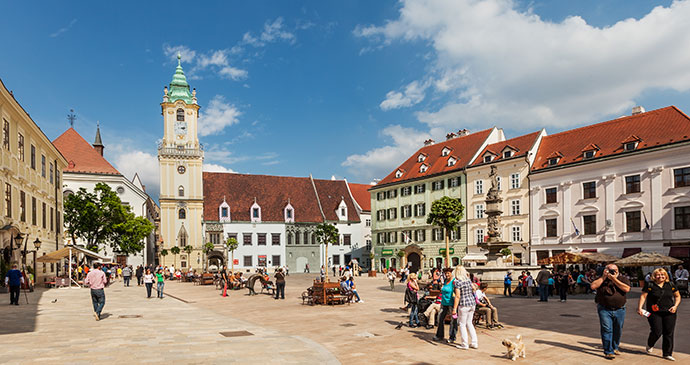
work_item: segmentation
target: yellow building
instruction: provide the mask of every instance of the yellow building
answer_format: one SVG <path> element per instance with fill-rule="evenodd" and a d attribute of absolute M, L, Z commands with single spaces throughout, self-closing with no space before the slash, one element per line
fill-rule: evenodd
<path fill-rule="evenodd" d="M 161 243 L 159 247 L 159 256 L 163 249 L 168 252 L 168 257 L 159 258 L 160 262 L 185 270 L 192 268 L 199 269 L 203 266 L 202 259 L 202 250 L 204 238 L 202 230 L 203 196 L 202 174 L 203 152 L 198 138 L 197 123 L 199 108 L 195 90 L 191 92 L 180 64 L 180 57 L 178 54 L 178 65 L 169 88 L 165 88 L 161 105 L 164 124 L 164 135 L 158 150 L 158 155 L 160 170 L 160 217 Z M 178 247 L 181 253 L 177 255 L 172 254 L 172 247 Z M 189 254 L 185 250 L 185 246 L 190 246 L 192 250 Z"/>
<path fill-rule="evenodd" d="M 0 80 L 0 121 L 2 129 L 0 149 L 0 187 L 4 195 L 0 202 L 0 250 L 3 262 L 11 262 L 28 267 L 35 267 L 35 258 L 63 247 L 62 226 L 63 200 L 61 191 L 62 171 L 67 165 L 67 161 L 60 153 Z M 40 264 L 36 273 L 36 283 L 43 283 L 43 277 L 54 276 L 59 268 L 53 264 Z"/>
<path fill-rule="evenodd" d="M 476 159 L 466 170 L 467 182 L 467 204 L 466 209 L 468 240 L 468 252 L 478 253 L 477 244 L 483 242 L 488 234 L 487 229 L 487 218 L 485 214 L 487 193 L 491 184 L 489 177 L 492 165 L 496 167 L 498 178 L 498 185 L 499 195 L 502 199 L 502 212 L 500 224 L 501 240 L 512 243 L 510 250 L 515 254 L 516 265 L 522 257 L 525 263 L 529 258 L 528 246 L 530 237 L 529 226 L 529 186 L 528 175 L 541 139 L 546 134 L 544 130 L 489 145 L 480 153 Z"/>

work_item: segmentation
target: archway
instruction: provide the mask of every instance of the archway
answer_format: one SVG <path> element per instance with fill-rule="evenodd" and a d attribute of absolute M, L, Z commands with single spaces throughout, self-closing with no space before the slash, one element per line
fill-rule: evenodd
<path fill-rule="evenodd" d="M 214 265 L 216 270 L 220 270 L 225 264 L 225 259 L 222 253 L 221 253 L 217 251 L 212 251 L 208 254 L 207 263 L 207 268 L 209 271 L 213 271 L 212 265 L 213 267 Z"/>
<path fill-rule="evenodd" d="M 408 253 L 407 260 L 410 270 L 411 273 L 415 273 L 419 272 L 421 264 L 421 258 L 418 253 L 414 252 L 413 252 L 409 254 Z"/>
<path fill-rule="evenodd" d="M 391 258 L 390 260 L 390 264 L 391 268 L 396 269 L 397 267 L 397 262 L 396 258 Z"/>

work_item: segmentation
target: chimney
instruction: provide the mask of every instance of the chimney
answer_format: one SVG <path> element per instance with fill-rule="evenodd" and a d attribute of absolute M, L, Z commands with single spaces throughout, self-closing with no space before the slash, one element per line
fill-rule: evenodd
<path fill-rule="evenodd" d="M 452 139 L 456 137 L 456 134 L 452 132 L 450 134 L 449 132 L 446 136 L 447 141 L 448 140 Z"/>
<path fill-rule="evenodd" d="M 632 108 L 632 115 L 637 115 L 645 112 L 645 111 L 644 107 L 640 106 L 636 106 Z"/>
<path fill-rule="evenodd" d="M 467 129 L 462 129 L 457 132 L 457 136 L 460 137 L 465 136 L 470 134 L 469 130 Z"/>
<path fill-rule="evenodd" d="M 102 143 L 101 137 L 100 133 L 99 122 L 97 122 L 97 130 L 95 140 L 93 144 L 94 149 L 102 156 L 103 156 L 104 145 Z"/>
<path fill-rule="evenodd" d="M 432 139 L 428 139 L 424 141 L 424 146 L 428 146 L 434 144 L 434 140 Z"/>

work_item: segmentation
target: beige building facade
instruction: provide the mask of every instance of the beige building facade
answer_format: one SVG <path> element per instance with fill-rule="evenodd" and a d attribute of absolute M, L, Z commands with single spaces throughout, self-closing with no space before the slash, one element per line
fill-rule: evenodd
<path fill-rule="evenodd" d="M 191 93 L 185 77 L 178 58 L 178 65 L 169 88 L 165 88 L 163 101 L 161 105 L 164 124 L 164 135 L 158 149 L 158 155 L 160 170 L 160 217 L 161 241 L 158 254 L 163 250 L 168 251 L 168 257 L 160 258 L 160 262 L 183 270 L 203 268 L 202 248 L 204 244 L 204 237 L 202 229 L 203 199 L 202 166 L 204 154 L 198 138 L 198 113 L 200 107 L 197 102 L 195 89 Z M 170 251 L 174 247 L 179 247 L 182 253 L 175 255 Z M 188 245 L 193 250 L 189 253 L 184 250 Z"/>
<path fill-rule="evenodd" d="M 16 263 L 22 268 L 35 267 L 35 258 L 57 250 L 63 246 L 62 227 L 63 201 L 61 185 L 62 179 L 62 171 L 68 163 L 38 126 L 0 80 L 0 125 L 2 132 L 0 147 L 0 187 L 4 195 L 0 202 L 0 250 L 3 262 L 7 264 Z M 42 283 L 44 277 L 54 276 L 58 270 L 58 264 L 39 264 L 36 273 L 36 283 Z M 21 243 L 16 242 L 19 234 L 22 238 Z"/>

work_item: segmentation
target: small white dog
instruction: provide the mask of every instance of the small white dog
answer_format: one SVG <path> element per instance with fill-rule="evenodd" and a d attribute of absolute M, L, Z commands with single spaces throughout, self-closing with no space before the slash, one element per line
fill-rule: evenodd
<path fill-rule="evenodd" d="M 512 360 L 512 361 L 516 361 L 518 357 L 526 358 L 525 344 L 522 341 L 522 336 L 517 334 L 515 342 L 508 339 L 503 339 L 502 344 L 507 348 L 507 352 L 506 356 Z"/>

